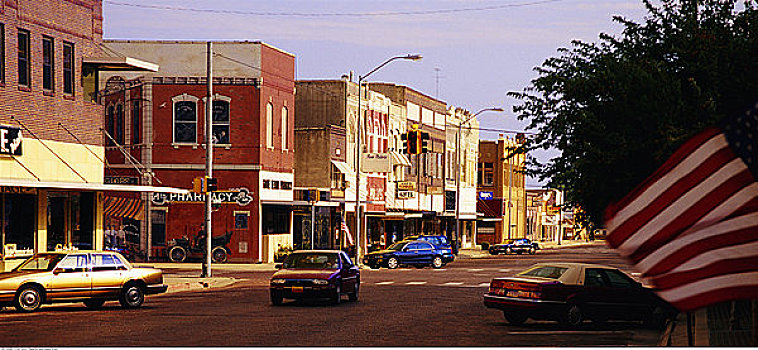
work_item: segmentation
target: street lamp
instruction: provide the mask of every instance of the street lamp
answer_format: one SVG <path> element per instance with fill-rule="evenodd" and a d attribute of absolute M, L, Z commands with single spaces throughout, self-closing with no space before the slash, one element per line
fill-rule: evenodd
<path fill-rule="evenodd" d="M 462 126 L 470 121 L 480 114 L 487 111 L 502 112 L 505 110 L 500 107 L 491 107 L 480 110 L 472 116 L 458 124 L 456 135 L 456 170 L 455 174 L 456 188 L 455 215 L 456 219 L 455 226 L 456 241 L 460 244 L 460 190 L 460 169 L 461 171 L 460 156 L 461 152 L 460 148 L 461 130 Z M 475 240 L 473 244 L 476 244 Z"/>
<path fill-rule="evenodd" d="M 417 61 L 422 59 L 422 55 L 418 54 L 410 54 L 403 56 L 396 56 L 390 58 L 364 75 L 359 75 L 358 82 L 358 108 L 357 125 L 355 141 L 355 170 L 356 174 L 355 189 L 355 207 L 356 223 L 355 227 L 356 237 L 356 264 L 360 264 L 362 252 L 361 244 L 366 237 L 361 237 L 360 181 L 360 168 L 361 146 L 361 132 L 362 110 L 361 98 L 362 94 L 361 88 L 363 80 L 392 61 L 401 59 L 406 60 Z"/>

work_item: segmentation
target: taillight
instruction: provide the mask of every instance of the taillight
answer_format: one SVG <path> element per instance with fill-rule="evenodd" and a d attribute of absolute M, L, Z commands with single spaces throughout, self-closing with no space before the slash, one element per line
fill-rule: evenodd
<path fill-rule="evenodd" d="M 527 283 L 504 280 L 492 280 L 489 289 L 489 293 L 494 295 L 518 298 L 523 298 L 538 299 L 542 297 L 542 285 L 535 283 Z"/>

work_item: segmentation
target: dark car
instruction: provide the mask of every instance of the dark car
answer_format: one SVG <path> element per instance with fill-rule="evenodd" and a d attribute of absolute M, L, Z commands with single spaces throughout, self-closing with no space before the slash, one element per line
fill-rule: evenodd
<path fill-rule="evenodd" d="M 372 268 L 386 267 L 390 269 L 394 269 L 404 265 L 412 265 L 418 267 L 422 267 L 431 265 L 434 268 L 440 268 L 455 259 L 450 248 L 444 249 L 425 241 L 417 240 L 415 241 L 403 241 L 393 244 L 385 250 L 376 251 L 366 254 L 363 260 L 364 264 Z"/>
<path fill-rule="evenodd" d="M 529 318 L 540 320 L 555 320 L 572 327 L 577 327 L 587 319 L 597 322 L 603 322 L 607 320 L 640 320 L 650 326 L 662 327 L 666 319 L 675 315 L 676 311 L 672 306 L 660 298 L 655 293 L 616 268 L 600 265 L 577 263 L 541 263 L 533 266 L 513 277 L 507 278 L 496 278 L 491 281 L 488 293 L 484 295 L 484 305 L 489 308 L 503 310 L 506 321 L 516 325 L 522 324 Z"/>
<path fill-rule="evenodd" d="M 284 299 L 329 298 L 333 304 L 340 304 L 342 295 L 347 294 L 350 301 L 357 301 L 360 284 L 360 270 L 350 259 L 345 252 L 334 250 L 308 250 L 306 251 L 296 251 L 288 255 L 282 264 L 277 266 L 280 270 L 273 275 L 270 281 L 270 297 L 273 305 L 281 305 Z"/>
<path fill-rule="evenodd" d="M 408 241 L 419 240 L 428 242 L 434 245 L 439 248 L 448 249 L 452 249 L 452 247 L 446 236 L 440 235 L 414 235 L 406 237 L 402 241 Z"/>
<path fill-rule="evenodd" d="M 510 254 L 515 253 L 520 254 L 524 253 L 535 254 L 540 248 L 538 243 L 530 241 L 529 239 L 517 239 L 505 244 L 497 244 L 491 245 L 488 249 L 489 253 L 493 255 L 504 254 Z"/>

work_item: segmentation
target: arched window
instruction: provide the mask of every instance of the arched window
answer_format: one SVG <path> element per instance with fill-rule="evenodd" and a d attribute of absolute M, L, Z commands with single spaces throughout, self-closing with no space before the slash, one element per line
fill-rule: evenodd
<path fill-rule="evenodd" d="M 287 139 L 288 131 L 288 110 L 286 106 L 282 107 L 281 116 L 282 119 L 281 124 L 281 147 L 284 151 L 288 149 Z"/>
<path fill-rule="evenodd" d="M 173 143 L 197 143 L 197 104 L 199 98 L 185 94 L 172 98 L 173 106 L 173 122 L 174 126 L 173 131 Z"/>
<path fill-rule="evenodd" d="M 140 100 L 134 100 L 132 103 L 132 144 L 136 145 L 140 143 L 140 133 L 141 127 L 140 123 L 141 119 L 140 113 L 141 111 L 141 107 Z"/>
<path fill-rule="evenodd" d="M 122 104 L 116 105 L 115 129 L 115 135 L 113 135 L 116 141 L 120 145 L 124 145 L 124 123 L 125 125 L 124 116 L 124 110 Z"/>
<path fill-rule="evenodd" d="M 212 130 L 214 143 L 221 144 L 230 144 L 230 118 L 229 114 L 230 102 L 226 100 L 213 100 L 213 109 Z"/>
<path fill-rule="evenodd" d="M 111 138 L 114 137 L 115 114 L 115 107 L 112 105 L 107 107 L 106 118 L 106 131 L 110 137 L 106 136 L 106 145 L 112 145 L 114 144 Z"/>
<path fill-rule="evenodd" d="M 266 148 L 273 148 L 273 111 L 273 104 L 268 102 L 266 112 Z"/>

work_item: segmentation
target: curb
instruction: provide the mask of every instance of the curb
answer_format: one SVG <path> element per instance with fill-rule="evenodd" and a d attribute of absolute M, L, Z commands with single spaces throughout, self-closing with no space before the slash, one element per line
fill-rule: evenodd
<path fill-rule="evenodd" d="M 168 289 L 164 294 L 186 291 L 204 290 L 217 289 L 227 287 L 244 280 L 245 279 L 228 278 L 230 277 L 222 278 L 204 278 L 196 277 L 198 278 L 182 277 L 164 277 L 164 283 L 168 285 Z"/>

